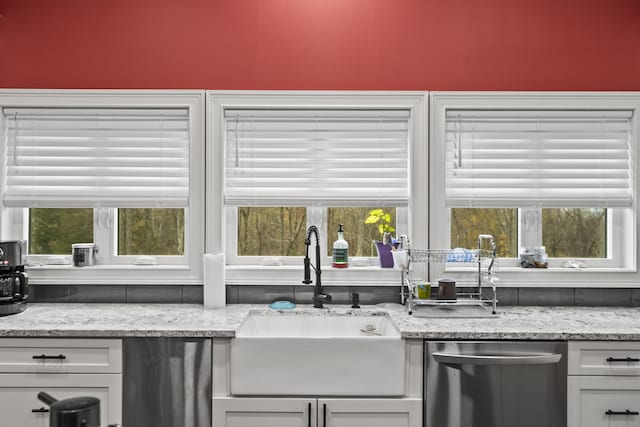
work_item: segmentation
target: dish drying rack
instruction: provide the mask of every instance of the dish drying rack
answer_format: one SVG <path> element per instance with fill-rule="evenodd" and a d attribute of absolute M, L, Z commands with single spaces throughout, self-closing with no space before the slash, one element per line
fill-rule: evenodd
<path fill-rule="evenodd" d="M 495 284 L 499 280 L 496 273 L 496 244 L 492 235 L 482 234 L 478 236 L 478 246 L 476 250 L 466 250 L 462 251 L 450 249 L 442 250 L 429 249 L 425 250 L 408 248 L 405 262 L 401 264 L 402 268 L 401 281 L 401 292 L 402 304 L 407 305 L 408 314 L 413 314 L 414 306 L 428 306 L 452 308 L 467 306 L 481 306 L 485 308 L 491 307 L 492 314 L 496 314 L 497 300 L 496 288 Z M 417 287 L 420 282 L 410 278 L 411 263 L 434 263 L 461 263 L 477 265 L 477 287 L 471 292 L 457 292 L 456 299 L 420 299 L 417 295 Z M 490 298 L 484 294 L 483 287 L 491 287 L 493 292 Z"/>

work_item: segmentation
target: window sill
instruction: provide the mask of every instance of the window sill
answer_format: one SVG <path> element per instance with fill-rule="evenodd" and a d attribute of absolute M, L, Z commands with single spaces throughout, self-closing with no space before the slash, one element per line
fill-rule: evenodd
<path fill-rule="evenodd" d="M 595 267 L 577 268 L 566 268 L 560 267 L 543 269 L 512 267 L 499 267 L 496 272 L 498 278 L 497 287 L 547 287 L 552 288 L 557 287 L 584 288 L 636 288 L 640 286 L 640 275 L 636 269 L 628 268 Z M 470 286 L 477 285 L 477 270 L 458 268 L 447 268 L 443 274 L 455 279 L 458 283 L 464 286 Z"/>
<path fill-rule="evenodd" d="M 225 267 L 225 281 L 227 285 L 274 285 L 293 286 L 302 285 L 303 275 L 303 266 L 243 266 L 237 265 Z M 400 286 L 401 272 L 390 268 L 382 268 L 374 266 L 364 267 L 352 267 L 344 269 L 338 269 L 323 265 L 321 276 L 323 286 Z M 312 271 L 312 281 L 315 275 Z"/>
<path fill-rule="evenodd" d="M 42 266 L 30 266 L 25 270 L 28 272 L 30 284 L 153 284 L 192 285 L 203 283 L 198 269 L 184 265 L 99 265 L 84 267 L 76 267 L 69 265 L 44 265 Z"/>

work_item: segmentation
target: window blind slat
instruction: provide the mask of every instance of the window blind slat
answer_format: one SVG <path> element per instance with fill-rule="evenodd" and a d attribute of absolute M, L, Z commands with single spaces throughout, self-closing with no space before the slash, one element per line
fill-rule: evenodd
<path fill-rule="evenodd" d="M 446 154 L 446 204 L 450 207 L 499 207 L 522 206 L 553 207 L 627 207 L 633 204 L 634 165 L 632 161 L 634 148 L 631 142 L 631 111 L 595 111 L 527 110 L 509 111 L 495 110 L 477 111 L 447 110 L 445 138 Z"/>
<path fill-rule="evenodd" d="M 189 109 L 138 108 L 134 109 L 102 108 L 3 108 L 6 127 L 5 140 L 5 156 L 4 205 L 13 207 L 187 207 L 189 195 Z"/>
<path fill-rule="evenodd" d="M 406 206 L 408 202 L 408 149 L 409 113 L 404 110 L 302 110 L 229 110 L 225 112 L 225 203 L 229 205 L 261 205 L 290 206 L 313 205 L 338 206 Z"/>

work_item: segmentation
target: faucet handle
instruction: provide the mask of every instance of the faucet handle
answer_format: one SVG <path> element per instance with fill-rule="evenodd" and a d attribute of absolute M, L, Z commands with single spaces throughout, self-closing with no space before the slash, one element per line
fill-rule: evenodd
<path fill-rule="evenodd" d="M 304 280 L 301 282 L 304 284 L 309 284 L 313 283 L 311 280 L 310 276 L 310 272 L 311 268 L 310 259 L 307 257 L 305 257 L 304 262 Z"/>

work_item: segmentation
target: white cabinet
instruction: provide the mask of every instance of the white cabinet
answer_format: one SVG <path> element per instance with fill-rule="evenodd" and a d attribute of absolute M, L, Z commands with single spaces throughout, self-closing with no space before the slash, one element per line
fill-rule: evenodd
<path fill-rule="evenodd" d="M 415 398 L 362 399 L 352 398 L 330 399 L 318 398 L 213 398 L 213 425 L 231 427 L 391 427 L 421 427 L 422 400 Z"/>
<path fill-rule="evenodd" d="M 42 391 L 46 392 L 59 400 L 71 397 L 92 396 L 100 399 L 101 408 L 101 425 L 116 424 L 121 422 L 122 404 L 122 346 L 120 340 L 52 339 L 11 338 L 0 340 L 0 413 L 2 413 L 2 424 L 26 427 L 49 427 L 49 414 L 47 405 L 37 399 L 37 394 Z"/>
<path fill-rule="evenodd" d="M 634 377 L 581 376 L 570 376 L 568 384 L 569 401 L 568 406 L 569 427 L 640 427 L 640 378 Z"/>
<path fill-rule="evenodd" d="M 296 398 L 226 398 L 213 398 L 213 426 L 238 427 L 316 427 L 316 399 Z"/>
<path fill-rule="evenodd" d="M 318 399 L 318 427 L 422 427 L 422 400 L 415 398 L 405 398 L 403 399 Z"/>
<path fill-rule="evenodd" d="M 71 397 L 90 396 L 98 398 L 101 404 L 101 424 L 105 426 L 120 420 L 120 407 L 119 394 L 115 392 L 121 388 L 121 379 L 119 375 L 102 375 L 80 374 L 69 375 L 51 374 L 0 374 L 0 412 L 7 426 L 35 426 L 49 427 L 49 412 L 46 405 L 36 398 L 39 391 L 44 391 L 60 400 Z"/>
<path fill-rule="evenodd" d="M 26 373 L 44 372 L 55 373 L 65 372 L 70 373 L 122 373 L 122 346 L 120 340 L 76 339 L 42 339 L 2 338 L 0 342 L 0 372 L 5 373 L 17 372 Z"/>
<path fill-rule="evenodd" d="M 640 427 L 640 342 L 569 342 L 568 361 L 568 427 Z"/>

